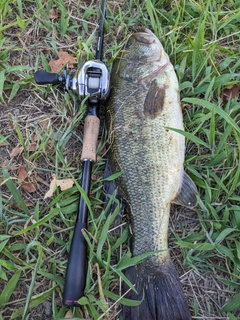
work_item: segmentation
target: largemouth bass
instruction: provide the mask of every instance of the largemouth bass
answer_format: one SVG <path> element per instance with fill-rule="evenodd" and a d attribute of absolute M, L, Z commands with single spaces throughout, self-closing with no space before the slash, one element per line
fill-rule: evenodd
<path fill-rule="evenodd" d="M 129 208 L 133 231 L 132 252 L 133 256 L 154 251 L 159 251 L 145 259 L 137 265 L 127 269 L 126 276 L 135 286 L 137 293 L 132 290 L 126 297 L 141 300 L 143 297 L 143 302 L 137 307 L 131 307 L 123 306 L 123 320 L 142 320 L 187 320 L 191 318 L 188 306 L 176 271 L 169 257 L 168 244 L 168 229 L 170 206 L 173 202 L 189 207 L 195 207 L 197 190 L 195 184 L 184 171 L 185 140 L 183 135 L 171 129 L 172 128 L 183 130 L 183 120 L 180 104 L 178 80 L 168 56 L 156 36 L 149 29 L 145 29 L 132 35 L 120 55 L 115 61 L 112 72 L 111 87 L 111 94 L 107 104 L 107 125 L 111 143 L 109 154 L 109 165 L 112 172 L 122 171 L 122 175 L 116 180 L 119 195 L 125 199 Z"/>

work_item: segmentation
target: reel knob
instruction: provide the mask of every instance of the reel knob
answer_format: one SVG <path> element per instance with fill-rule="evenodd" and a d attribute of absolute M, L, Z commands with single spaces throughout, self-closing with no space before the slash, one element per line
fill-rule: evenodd
<path fill-rule="evenodd" d="M 40 85 L 51 84 L 55 85 L 59 84 L 63 82 L 63 78 L 57 74 L 55 73 L 50 73 L 43 70 L 38 70 L 34 75 L 35 82 Z"/>

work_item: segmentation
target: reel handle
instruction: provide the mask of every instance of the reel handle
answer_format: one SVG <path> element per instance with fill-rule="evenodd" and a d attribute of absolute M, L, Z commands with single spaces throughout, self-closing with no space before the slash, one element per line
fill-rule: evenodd
<path fill-rule="evenodd" d="M 53 73 L 47 72 L 43 70 L 39 70 L 35 72 L 34 77 L 36 83 L 40 85 L 49 84 L 58 85 L 56 84 L 61 84 L 63 81 L 62 77 L 57 74 L 58 73 Z"/>

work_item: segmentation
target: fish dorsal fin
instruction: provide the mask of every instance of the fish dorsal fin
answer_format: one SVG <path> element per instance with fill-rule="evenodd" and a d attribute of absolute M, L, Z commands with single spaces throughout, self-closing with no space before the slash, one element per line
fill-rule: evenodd
<path fill-rule="evenodd" d="M 180 188 L 175 199 L 171 202 L 187 207 L 192 208 L 196 206 L 197 204 L 197 196 L 198 192 L 195 184 L 189 176 L 184 172 L 182 179 L 182 183 Z"/>

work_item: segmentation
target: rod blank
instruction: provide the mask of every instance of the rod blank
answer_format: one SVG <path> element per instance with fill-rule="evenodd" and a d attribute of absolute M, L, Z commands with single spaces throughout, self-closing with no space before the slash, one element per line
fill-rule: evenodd
<path fill-rule="evenodd" d="M 71 247 L 68 259 L 68 264 L 65 279 L 65 283 L 63 295 L 63 305 L 68 306 L 78 306 L 78 299 L 84 295 L 85 283 L 87 268 L 87 248 L 86 241 L 83 235 L 82 230 L 88 227 L 86 223 L 77 222 L 75 226 L 74 231 Z"/>

